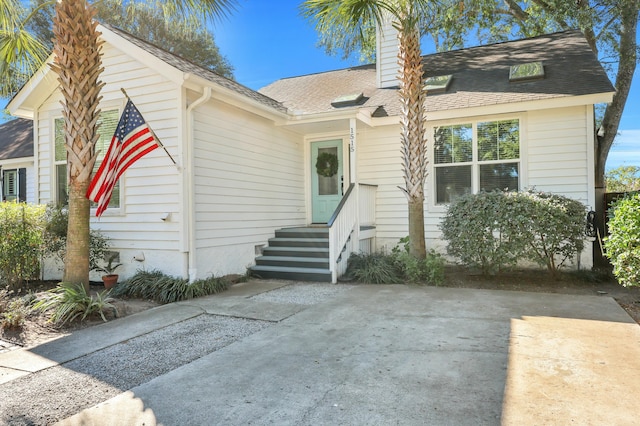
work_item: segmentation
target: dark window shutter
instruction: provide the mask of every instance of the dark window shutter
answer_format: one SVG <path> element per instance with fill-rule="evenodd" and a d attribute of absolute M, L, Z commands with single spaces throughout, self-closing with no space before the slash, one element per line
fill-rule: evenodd
<path fill-rule="evenodd" d="M 20 168 L 18 171 L 18 181 L 19 185 L 18 192 L 18 200 L 21 202 L 26 202 L 27 192 L 26 168 Z"/>

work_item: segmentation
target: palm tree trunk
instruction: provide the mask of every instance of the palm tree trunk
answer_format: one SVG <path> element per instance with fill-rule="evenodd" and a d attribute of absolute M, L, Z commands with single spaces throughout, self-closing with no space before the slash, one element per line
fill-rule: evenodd
<path fill-rule="evenodd" d="M 426 250 L 424 228 L 424 185 L 426 164 L 426 151 L 424 122 L 425 118 L 425 93 L 423 89 L 423 71 L 419 33 L 411 18 L 400 19 L 402 27 L 398 28 L 399 48 L 398 56 L 400 67 L 399 75 L 400 85 L 399 93 L 402 107 L 401 122 L 401 144 L 406 194 L 408 198 L 409 242 L 409 249 L 412 256 L 421 259 L 426 258 Z"/>
<path fill-rule="evenodd" d="M 64 282 L 83 283 L 88 291 L 89 285 L 90 201 L 85 197 L 95 160 L 95 144 L 97 139 L 96 124 L 99 114 L 100 91 L 104 84 L 97 79 L 102 71 L 101 60 L 101 43 L 98 39 L 100 34 L 96 31 L 97 22 L 93 21 L 94 11 L 85 0 L 63 0 L 56 4 L 56 12 L 53 23 L 54 41 L 54 60 L 51 67 L 57 73 L 64 102 L 63 110 L 65 141 L 67 152 L 67 170 L 69 185 L 69 217 L 64 274 Z"/>

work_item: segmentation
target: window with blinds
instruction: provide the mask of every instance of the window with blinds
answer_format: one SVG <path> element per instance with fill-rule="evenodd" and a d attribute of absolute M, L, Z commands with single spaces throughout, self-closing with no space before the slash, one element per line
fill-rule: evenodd
<path fill-rule="evenodd" d="M 445 204 L 464 194 L 498 190 L 518 190 L 520 171 L 520 146 L 519 119 L 479 122 L 434 127 L 434 154 L 435 199 L 437 204 Z"/>
<path fill-rule="evenodd" d="M 67 159 L 64 136 L 64 123 L 62 118 L 55 119 L 55 161 L 56 183 L 56 201 L 59 205 L 64 206 L 68 205 L 68 190 Z M 107 111 L 102 111 L 98 120 L 98 132 L 99 136 L 95 148 L 98 155 L 96 162 L 95 161 L 92 177 L 103 162 L 119 120 L 119 110 L 109 110 Z M 109 203 L 109 207 L 116 208 L 120 206 L 120 185 L 118 181 L 114 189 Z M 90 206 L 95 207 L 96 203 L 92 202 Z"/>

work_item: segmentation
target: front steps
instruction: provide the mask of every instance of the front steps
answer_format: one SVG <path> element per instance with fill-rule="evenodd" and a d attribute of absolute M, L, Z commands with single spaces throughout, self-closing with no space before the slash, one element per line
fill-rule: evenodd
<path fill-rule="evenodd" d="M 256 258 L 256 265 L 250 268 L 251 275 L 262 278 L 307 281 L 332 282 L 331 272 L 329 268 L 329 231 L 327 227 L 299 227 L 279 229 L 275 233 L 275 238 L 269 239 L 268 246 L 263 249 L 263 255 Z"/>

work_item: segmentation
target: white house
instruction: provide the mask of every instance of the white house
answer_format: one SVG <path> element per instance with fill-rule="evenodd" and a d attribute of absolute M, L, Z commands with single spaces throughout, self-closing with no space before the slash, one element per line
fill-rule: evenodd
<path fill-rule="evenodd" d="M 403 186 L 401 166 L 394 37 L 379 38 L 379 66 L 369 65 L 279 80 L 257 92 L 215 74 L 110 26 L 99 26 L 104 41 L 102 118 L 103 153 L 126 101 L 120 89 L 124 88 L 177 163 L 177 168 L 162 150 L 156 150 L 137 162 L 123 175 L 108 211 L 91 225 L 108 235 L 126 267 L 119 272 L 126 277 L 141 267 L 192 278 L 245 272 L 250 266 L 257 275 L 333 281 L 344 271 L 350 251 L 388 249 L 407 234 L 407 201 L 397 186 Z M 615 90 L 580 32 L 570 31 L 534 38 L 424 56 L 427 81 L 428 138 L 429 160 L 425 207 L 427 246 L 443 249 L 438 226 L 448 202 L 457 195 L 483 189 L 532 187 L 566 195 L 594 206 L 594 104 L 610 101 Z M 34 120 L 34 202 L 65 201 L 66 160 L 61 145 L 61 98 L 54 75 L 45 65 L 7 106 L 12 114 Z M 591 250 L 582 253 L 582 265 L 591 265 Z"/>
<path fill-rule="evenodd" d="M 32 120 L 22 119 L 15 119 L 0 125 L 0 200 L 5 201 L 34 202 L 34 185 L 33 134 Z"/>

